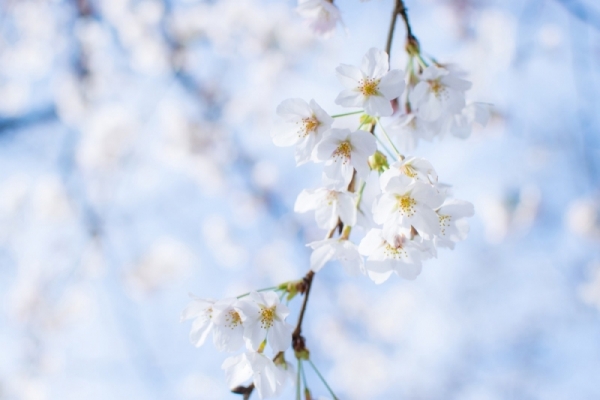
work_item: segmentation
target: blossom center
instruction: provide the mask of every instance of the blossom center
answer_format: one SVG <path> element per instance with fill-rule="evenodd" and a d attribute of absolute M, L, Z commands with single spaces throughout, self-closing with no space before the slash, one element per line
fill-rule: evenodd
<path fill-rule="evenodd" d="M 347 141 L 343 141 L 345 142 L 341 142 L 333 153 L 333 157 L 336 158 L 340 158 L 344 159 L 344 163 L 345 162 L 351 158 L 351 152 L 352 148 L 351 144 Z"/>
<path fill-rule="evenodd" d="M 328 191 L 326 198 L 327 203 L 328 205 L 332 205 L 336 200 L 337 202 L 338 193 L 335 191 Z"/>
<path fill-rule="evenodd" d="M 230 310 L 227 314 L 225 318 L 225 322 L 226 321 L 225 325 L 231 329 L 233 329 L 242 323 L 241 318 L 238 312 L 234 310 Z"/>
<path fill-rule="evenodd" d="M 273 324 L 275 317 L 275 306 L 269 307 L 269 308 L 262 306 L 261 307 L 260 316 L 260 320 L 261 326 L 263 329 L 267 329 L 273 326 Z"/>
<path fill-rule="evenodd" d="M 299 136 L 302 137 L 306 137 L 309 133 L 314 132 L 316 132 L 317 128 L 319 127 L 320 123 L 315 117 L 311 117 L 309 118 L 303 118 L 302 121 L 302 126 L 299 132 Z"/>
<path fill-rule="evenodd" d="M 446 96 L 446 86 L 441 83 L 439 79 L 429 81 L 430 88 L 433 94 L 438 98 L 445 96 Z"/>
<path fill-rule="evenodd" d="M 401 170 L 403 174 L 411 178 L 415 178 L 417 175 L 416 170 L 415 172 L 414 168 L 410 165 L 407 164 L 403 166 Z"/>
<path fill-rule="evenodd" d="M 378 94 L 378 88 L 379 80 L 377 80 L 369 78 L 366 78 L 359 81 L 359 89 L 362 94 L 366 97 L 373 96 Z"/>
<path fill-rule="evenodd" d="M 396 246 L 391 245 L 390 243 L 386 242 L 383 251 L 386 257 L 388 258 L 392 258 L 398 260 L 404 257 L 405 259 L 407 256 L 406 251 L 402 245 L 402 244 L 401 240 Z"/>
<path fill-rule="evenodd" d="M 446 234 L 446 228 L 448 228 L 450 226 L 451 216 L 447 215 L 439 215 L 439 219 L 441 231 L 441 234 L 444 235 Z"/>
<path fill-rule="evenodd" d="M 403 195 L 405 196 L 400 196 L 398 199 L 398 206 L 400 210 L 400 212 L 409 217 L 415 214 L 415 208 L 416 202 L 413 198 L 408 195 Z"/>

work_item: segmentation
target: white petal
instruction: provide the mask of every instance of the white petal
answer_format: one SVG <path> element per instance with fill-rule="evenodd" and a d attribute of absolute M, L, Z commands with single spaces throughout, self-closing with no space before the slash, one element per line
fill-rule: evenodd
<path fill-rule="evenodd" d="M 296 120 L 304 118 L 310 118 L 312 115 L 312 111 L 307 102 L 302 99 L 296 98 L 284 100 L 277 108 L 276 112 L 279 116 L 290 122 L 296 121 Z"/>
<path fill-rule="evenodd" d="M 383 77 L 378 85 L 379 91 L 387 100 L 392 100 L 399 97 L 402 93 L 405 87 L 404 79 L 404 75 L 403 71 L 399 70 L 391 70 Z"/>
<path fill-rule="evenodd" d="M 357 67 L 344 64 L 342 64 L 336 68 L 338 78 L 345 87 L 352 89 L 357 87 L 360 80 L 363 79 L 363 73 Z"/>
<path fill-rule="evenodd" d="M 286 350 L 290 347 L 291 343 L 292 333 L 292 328 L 287 322 L 282 321 L 280 322 L 275 322 L 268 332 L 268 343 L 275 353 Z"/>
<path fill-rule="evenodd" d="M 353 196 L 348 193 L 339 193 L 338 196 L 338 204 L 339 216 L 343 223 L 347 226 L 353 226 L 356 224 L 357 212 L 355 202 L 355 196 Z"/>
<path fill-rule="evenodd" d="M 355 90 L 343 90 L 338 96 L 335 100 L 335 103 L 344 107 L 362 107 L 365 101 L 365 97 L 359 92 Z"/>
<path fill-rule="evenodd" d="M 232 389 L 236 387 L 241 385 L 251 378 L 253 373 L 251 366 L 247 359 L 246 354 L 241 354 L 239 355 L 230 357 L 224 360 L 221 368 L 225 370 L 226 379 L 228 386 Z"/>
<path fill-rule="evenodd" d="M 384 117 L 393 115 L 393 109 L 390 101 L 383 97 L 384 96 L 375 95 L 367 97 L 364 103 L 364 107 L 365 111 L 368 115 L 375 116 L 382 116 Z"/>
<path fill-rule="evenodd" d="M 384 76 L 388 72 L 389 66 L 388 57 L 387 53 L 383 51 L 376 48 L 371 48 L 366 54 L 363 58 L 361 65 L 361 70 L 369 77 L 374 79 L 378 79 Z"/>
<path fill-rule="evenodd" d="M 316 190 L 310 190 L 304 189 L 298 196 L 294 206 L 294 211 L 298 213 L 303 213 L 317 208 L 319 203 L 320 195 L 316 193 Z"/>
<path fill-rule="evenodd" d="M 327 262 L 331 260 L 335 253 L 335 248 L 329 243 L 326 244 L 314 249 L 311 255 L 310 259 L 311 271 L 318 272 Z"/>
<path fill-rule="evenodd" d="M 191 331 L 190 332 L 190 339 L 191 343 L 198 347 L 202 346 L 213 327 L 212 321 L 208 318 L 199 317 L 193 322 Z"/>

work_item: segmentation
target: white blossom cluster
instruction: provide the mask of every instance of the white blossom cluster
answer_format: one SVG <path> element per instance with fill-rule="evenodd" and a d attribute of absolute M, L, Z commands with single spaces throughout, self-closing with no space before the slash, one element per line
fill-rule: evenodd
<path fill-rule="evenodd" d="M 486 106 L 476 103 L 466 107 L 465 92 L 472 85 L 454 70 L 438 64 L 427 66 L 422 58 L 411 57 L 410 71 L 390 70 L 387 52 L 372 48 L 365 54 L 360 67 L 342 64 L 336 69 L 339 80 L 347 88 L 334 100 L 338 105 L 363 109 L 356 112 L 330 116 L 313 100 L 289 99 L 282 102 L 277 109 L 278 115 L 288 122 L 288 129 L 274 132 L 273 139 L 277 146 L 296 146 L 296 163 L 300 165 L 310 161 L 324 164 L 321 187 L 300 192 L 294 210 L 301 213 L 314 210 L 318 227 L 331 231 L 326 239 L 307 244 L 312 248 L 311 269 L 318 272 L 330 260 L 339 260 L 350 274 L 366 274 L 376 283 L 385 282 L 393 272 L 406 279 L 413 279 L 420 273 L 422 261 L 437 256 L 438 247 L 454 248 L 455 243 L 464 239 L 470 229 L 466 219 L 475 213 L 472 204 L 465 201 L 449 198 L 446 186 L 438 183 L 438 176 L 431 163 L 425 159 L 401 155 L 395 146 L 401 142 L 416 144 L 419 139 L 429 140 L 448 131 L 459 137 L 467 137 L 474 122 L 486 123 Z M 376 171 L 379 175 L 379 195 L 370 208 L 361 204 L 362 195 L 368 176 Z M 396 160 L 390 164 L 382 152 L 388 149 L 375 131 L 376 125 L 381 125 L 380 117 L 395 117 L 389 129 L 391 138 L 381 126 L 384 137 L 395 151 L 388 154 Z M 359 128 L 355 131 L 334 128 L 334 118 L 361 113 Z M 350 232 L 357 224 L 368 231 L 358 245 L 350 240 Z M 405 103 L 406 112 L 395 111 L 395 104 Z M 411 64 L 414 58 L 423 64 L 415 71 Z M 337 226 L 341 230 L 340 238 L 331 237 Z M 376 139 L 382 143 L 380 152 Z M 364 222 L 373 220 L 377 226 Z"/>
<path fill-rule="evenodd" d="M 190 335 L 191 342 L 198 347 L 204 343 L 211 331 L 215 347 L 220 351 L 235 352 L 244 346 L 244 352 L 226 359 L 222 365 L 229 385 L 232 390 L 250 380 L 251 380 L 260 398 L 266 398 L 279 395 L 288 380 L 294 378 L 293 367 L 284 360 L 283 353 L 291 346 L 292 328 L 285 320 L 289 313 L 288 308 L 280 302 L 279 296 L 275 291 L 255 292 L 239 298 L 229 298 L 217 300 L 194 298 L 182 313 L 181 320 L 194 319 Z M 270 357 L 264 353 L 267 343 L 274 354 Z"/>

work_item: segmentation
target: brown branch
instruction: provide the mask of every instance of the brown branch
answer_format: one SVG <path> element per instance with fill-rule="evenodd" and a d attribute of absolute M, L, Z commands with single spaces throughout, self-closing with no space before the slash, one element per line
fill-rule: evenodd
<path fill-rule="evenodd" d="M 398 16 L 401 16 L 405 26 L 406 32 L 406 48 L 410 55 L 416 50 L 418 53 L 419 45 L 418 41 L 412 31 L 407 12 L 407 8 L 403 0 L 395 0 L 395 5 L 392 14 L 386 44 L 386 53 L 389 55 L 391 51 L 392 42 Z"/>

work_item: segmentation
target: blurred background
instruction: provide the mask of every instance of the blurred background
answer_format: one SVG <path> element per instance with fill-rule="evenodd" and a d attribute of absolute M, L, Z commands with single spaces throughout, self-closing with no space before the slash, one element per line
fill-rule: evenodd
<path fill-rule="evenodd" d="M 178 321 L 191 293 L 203 297 L 220 298 L 298 278 L 307 271 L 309 253 L 303 244 L 322 238 L 311 213 L 299 216 L 291 211 L 298 192 L 320 184 L 319 165 L 294 166 L 293 148 L 275 148 L 270 139 L 279 102 L 288 97 L 313 98 L 331 113 L 343 111 L 332 102 L 342 88 L 333 71 L 339 63 L 356 64 L 369 47 L 384 47 L 393 0 L 336 0 L 345 24 L 329 41 L 314 37 L 294 10 L 294 0 L 0 0 L 0 399 L 240 399 L 229 392 L 220 366 L 224 358 L 210 343 L 197 350 L 188 342 L 189 324 Z M 328 265 L 316 278 L 304 326 L 312 357 L 342 399 L 600 399 L 600 6 L 597 0 L 407 0 L 413 28 L 425 52 L 467 70 L 474 85 L 467 98 L 494 104 L 491 123 L 464 141 L 451 138 L 418 147 L 414 154 L 431 160 L 443 182 L 453 184 L 455 196 L 475 203 L 469 239 L 427 263 L 417 281 L 407 282 L 395 277 L 378 287 L 365 277 L 349 278 L 337 264 Z M 391 67 L 404 68 L 403 27 L 399 24 L 392 50 Z M 314 395 L 328 393 L 314 376 L 308 375 Z"/>

